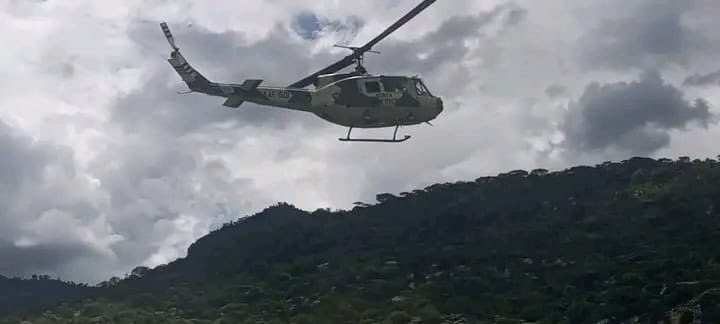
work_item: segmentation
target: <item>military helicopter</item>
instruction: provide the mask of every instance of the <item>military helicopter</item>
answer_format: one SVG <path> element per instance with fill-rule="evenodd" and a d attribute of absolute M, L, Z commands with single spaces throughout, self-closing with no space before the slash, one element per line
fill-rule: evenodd
<path fill-rule="evenodd" d="M 312 113 L 329 122 L 350 128 L 345 138 L 339 138 L 340 141 L 397 143 L 406 141 L 410 136 L 406 135 L 401 139 L 397 138 L 398 127 L 423 123 L 430 124 L 443 110 L 443 100 L 431 93 L 420 78 L 416 76 L 381 75 L 369 74 L 362 63 L 365 52 L 378 53 L 371 48 L 437 0 L 425 0 L 379 35 L 361 47 L 334 45 L 353 51 L 348 56 L 286 87 L 260 86 L 262 79 L 247 79 L 241 84 L 232 84 L 211 82 L 189 64 L 180 52 L 166 22 L 160 24 L 165 36 L 173 49 L 168 61 L 190 89 L 184 93 L 197 92 L 227 98 L 222 105 L 231 108 L 238 108 L 245 101 L 260 105 L 284 108 Z M 379 128 L 395 126 L 392 139 L 367 138 L 349 138 L 353 128 Z M 344 73 L 335 73 L 355 63 L 355 71 Z M 306 89 L 308 85 L 313 85 L 315 89 Z"/>

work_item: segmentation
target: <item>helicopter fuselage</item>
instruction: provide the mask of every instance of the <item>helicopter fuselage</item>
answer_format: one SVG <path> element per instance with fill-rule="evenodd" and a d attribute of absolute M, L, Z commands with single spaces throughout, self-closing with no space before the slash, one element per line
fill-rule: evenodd
<path fill-rule="evenodd" d="M 381 127 L 414 125 L 435 119 L 443 111 L 442 100 L 431 95 L 420 79 L 400 76 L 366 76 L 345 77 L 327 76 L 325 82 L 315 89 L 305 89 L 278 87 L 260 87 L 234 95 L 237 99 L 261 105 L 278 107 L 310 112 L 327 121 L 343 126 L 361 128 L 377 128 Z"/>

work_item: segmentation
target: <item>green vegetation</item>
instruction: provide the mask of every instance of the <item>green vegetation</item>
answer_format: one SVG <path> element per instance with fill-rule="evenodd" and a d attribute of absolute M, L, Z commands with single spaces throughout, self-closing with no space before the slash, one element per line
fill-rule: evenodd
<path fill-rule="evenodd" d="M 8 316 L 1 323 L 16 323 L 23 319 L 35 323 L 73 322 L 160 323 L 473 323 L 493 322 L 592 323 L 637 319 L 639 323 L 656 323 L 662 320 L 720 322 L 720 215 L 720 161 L 710 160 L 632 158 L 623 162 L 577 167 L 557 172 L 520 170 L 467 182 L 438 184 L 411 192 L 378 195 L 378 205 L 362 204 L 350 211 L 319 210 L 309 213 L 282 203 L 216 230 L 190 246 L 187 257 L 154 269 L 138 268 L 128 278 L 105 283 L 95 297 L 64 304 L 41 313 Z"/>
<path fill-rule="evenodd" d="M 34 275 L 29 278 L 7 278 L 0 275 L 0 315 L 7 314 L 20 310 L 40 310 L 46 308 L 63 301 L 69 301 L 91 296 L 95 289 L 84 284 L 78 284 L 71 282 L 65 282 L 57 279 L 53 279 L 46 275 Z"/>

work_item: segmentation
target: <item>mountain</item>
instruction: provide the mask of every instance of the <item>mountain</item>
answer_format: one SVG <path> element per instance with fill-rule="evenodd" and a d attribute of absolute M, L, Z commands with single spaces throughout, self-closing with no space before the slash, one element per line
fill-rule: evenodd
<path fill-rule="evenodd" d="M 518 170 L 464 182 L 435 184 L 424 189 L 397 194 L 381 193 L 376 204 L 359 203 L 353 210 L 305 212 L 283 202 L 207 234 L 189 247 L 186 257 L 153 269 L 139 268 L 127 279 L 108 282 L 95 296 L 23 317 L 33 323 L 54 322 L 173 323 L 552 323 L 689 323 L 694 319 L 704 323 L 720 323 L 720 166 L 717 160 L 655 159 L 637 157 L 620 162 L 576 167 L 556 172 L 540 169 L 529 171 Z M 6 316 L 0 323 L 17 323 L 21 316 Z"/>

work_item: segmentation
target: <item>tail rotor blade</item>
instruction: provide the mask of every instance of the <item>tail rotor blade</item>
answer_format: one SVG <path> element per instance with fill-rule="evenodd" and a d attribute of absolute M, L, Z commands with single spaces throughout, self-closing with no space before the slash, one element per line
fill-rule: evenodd
<path fill-rule="evenodd" d="M 165 36 L 168 42 L 175 51 L 179 50 L 175 43 L 174 38 L 166 22 L 162 22 L 160 25 Z"/>

